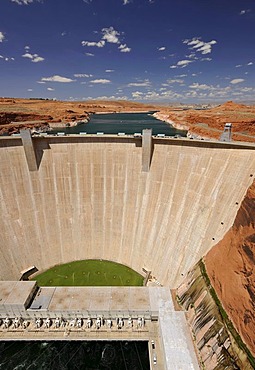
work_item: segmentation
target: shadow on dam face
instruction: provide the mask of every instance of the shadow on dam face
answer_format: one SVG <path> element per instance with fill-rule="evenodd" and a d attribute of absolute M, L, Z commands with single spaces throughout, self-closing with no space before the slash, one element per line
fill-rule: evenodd
<path fill-rule="evenodd" d="M 97 138 L 59 137 L 34 138 L 39 167 L 37 171 L 29 171 L 23 147 L 20 138 L 5 138 L 0 140 L 0 199 L 1 215 L 0 268 L 2 280 L 18 279 L 22 270 L 34 265 L 40 270 L 44 270 L 51 266 L 73 260 L 92 259 L 103 259 L 115 261 L 129 266 L 140 273 L 144 267 L 162 284 L 175 288 L 191 267 L 215 244 L 221 239 L 232 224 L 239 206 L 251 182 L 255 167 L 254 146 L 166 139 L 153 139 L 154 149 L 149 171 L 142 172 L 142 156 L 141 139 L 110 137 Z"/>

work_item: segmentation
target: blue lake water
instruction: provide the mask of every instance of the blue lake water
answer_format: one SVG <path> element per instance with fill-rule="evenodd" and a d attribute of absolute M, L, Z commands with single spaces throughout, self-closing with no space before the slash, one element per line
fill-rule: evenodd
<path fill-rule="evenodd" d="M 186 136 L 187 131 L 178 130 L 167 124 L 162 121 L 155 119 L 151 114 L 145 113 L 116 113 L 112 114 L 96 114 L 92 115 L 89 122 L 85 124 L 81 124 L 77 126 L 73 127 L 61 128 L 49 132 L 51 133 L 64 132 L 67 134 L 77 134 L 81 132 L 85 132 L 89 134 L 94 134 L 98 132 L 103 132 L 106 134 L 116 134 L 120 132 L 128 134 L 141 133 L 143 129 L 150 128 L 152 129 L 153 135 L 161 134 L 165 134 L 167 136 L 173 136 L 175 135 Z"/>

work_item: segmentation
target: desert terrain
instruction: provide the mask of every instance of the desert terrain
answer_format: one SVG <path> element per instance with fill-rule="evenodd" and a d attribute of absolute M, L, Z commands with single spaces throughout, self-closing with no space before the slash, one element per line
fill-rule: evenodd
<path fill-rule="evenodd" d="M 159 110 L 159 106 L 123 101 L 104 101 L 82 102 L 69 102 L 48 100 L 32 99 L 0 98 L 0 135 L 18 133 L 20 128 L 29 128 L 38 131 L 43 131 L 47 130 L 51 127 L 62 127 L 75 125 L 79 122 L 88 122 L 90 115 L 94 113 L 136 112 L 144 112 L 152 110 Z"/>
<path fill-rule="evenodd" d="M 190 136 L 198 137 L 219 139 L 224 127 L 225 123 L 232 123 L 232 139 L 236 141 L 242 141 L 255 142 L 255 106 L 247 106 L 230 101 L 216 107 L 209 109 L 184 109 L 153 104 L 145 104 L 128 101 L 95 101 L 73 102 L 33 99 L 0 98 L 0 135 L 16 133 L 23 127 L 27 127 L 33 130 L 45 131 L 51 128 L 76 125 L 80 122 L 88 122 L 90 114 L 97 113 L 136 112 L 157 111 L 155 117 L 173 125 L 175 128 L 188 130 Z"/>
<path fill-rule="evenodd" d="M 249 106 L 228 101 L 228 102 L 210 109 L 192 110 L 171 109 L 171 108 L 161 110 L 157 115 L 158 118 L 170 123 L 179 129 L 183 128 L 188 130 L 190 135 L 207 138 L 219 139 L 226 123 L 232 123 L 232 139 L 238 141 L 255 142 L 255 106 Z"/>

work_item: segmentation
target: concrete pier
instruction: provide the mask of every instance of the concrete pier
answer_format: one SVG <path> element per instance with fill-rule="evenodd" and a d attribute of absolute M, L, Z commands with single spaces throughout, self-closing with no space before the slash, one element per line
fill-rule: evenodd
<path fill-rule="evenodd" d="M 147 172 L 149 171 L 151 162 L 152 154 L 152 144 L 153 146 L 152 139 L 152 129 L 144 129 L 142 132 L 142 171 Z"/>
<path fill-rule="evenodd" d="M 22 129 L 21 131 L 20 129 L 20 134 L 22 141 L 23 146 L 29 171 L 36 171 L 38 168 L 37 163 L 35 150 L 31 134 L 31 131 L 28 129 Z"/>

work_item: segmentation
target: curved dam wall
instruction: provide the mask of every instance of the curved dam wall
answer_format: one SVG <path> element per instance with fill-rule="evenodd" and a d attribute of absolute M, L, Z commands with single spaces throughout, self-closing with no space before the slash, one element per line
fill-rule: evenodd
<path fill-rule="evenodd" d="M 95 137 L 68 137 L 49 137 L 33 139 L 39 166 L 38 171 L 29 171 L 21 139 L 17 138 L 1 138 L 0 143 L 0 211 L 0 279 L 7 280 L 18 279 L 22 270 L 34 265 L 41 271 L 54 265 L 74 260 L 100 258 L 115 261 L 129 266 L 139 272 L 144 268 L 152 271 L 152 275 L 162 284 L 177 287 L 194 264 L 215 244 L 221 239 L 232 224 L 242 200 L 253 179 L 252 176 L 255 170 L 255 152 L 253 147 L 219 143 L 187 141 L 178 139 L 155 139 L 151 163 L 149 172 L 142 172 L 142 146 L 141 138 Z"/>

